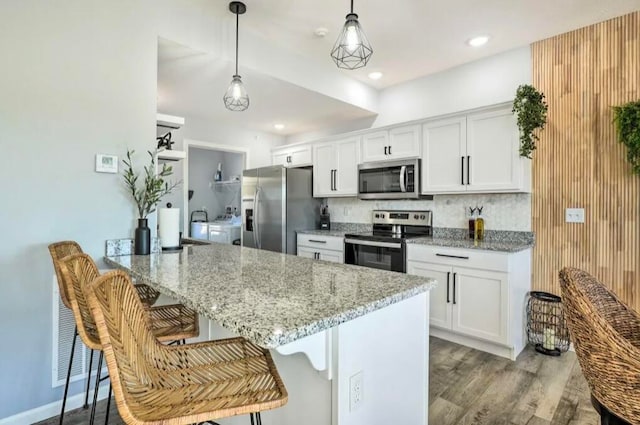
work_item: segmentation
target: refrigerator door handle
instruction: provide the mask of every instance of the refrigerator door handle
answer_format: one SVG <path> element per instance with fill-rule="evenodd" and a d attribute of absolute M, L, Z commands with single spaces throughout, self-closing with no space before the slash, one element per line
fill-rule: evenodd
<path fill-rule="evenodd" d="M 260 242 L 260 238 L 259 215 L 259 194 L 261 188 L 257 187 L 254 197 L 254 227 L 253 225 L 254 233 L 254 238 L 255 244 L 257 249 L 261 249 Z"/>

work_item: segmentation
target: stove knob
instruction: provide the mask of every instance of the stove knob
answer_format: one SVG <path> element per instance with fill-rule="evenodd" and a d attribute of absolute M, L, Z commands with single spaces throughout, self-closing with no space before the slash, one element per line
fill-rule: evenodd
<path fill-rule="evenodd" d="M 375 218 L 379 218 L 381 216 L 379 214 L 375 214 Z"/>
<path fill-rule="evenodd" d="M 386 215 L 382 214 L 380 215 L 383 220 L 385 217 L 385 216 Z"/>
<path fill-rule="evenodd" d="M 426 218 L 425 215 L 421 215 L 420 218 L 420 219 L 424 220 Z"/>
<path fill-rule="evenodd" d="M 417 214 L 415 214 L 414 217 L 415 220 L 419 219 L 419 215 Z"/>

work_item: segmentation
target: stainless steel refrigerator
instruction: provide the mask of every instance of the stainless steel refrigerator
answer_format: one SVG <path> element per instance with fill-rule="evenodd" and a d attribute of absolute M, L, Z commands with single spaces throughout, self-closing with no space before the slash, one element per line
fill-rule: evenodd
<path fill-rule="evenodd" d="M 243 171 L 242 190 L 242 242 L 243 246 L 296 255 L 296 231 L 318 228 L 321 200 L 313 198 L 312 189 L 312 169 L 298 168 L 286 168 L 281 165 L 247 170 Z"/>

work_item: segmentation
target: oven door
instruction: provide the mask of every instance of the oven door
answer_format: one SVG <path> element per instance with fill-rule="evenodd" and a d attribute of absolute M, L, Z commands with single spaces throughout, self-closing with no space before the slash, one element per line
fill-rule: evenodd
<path fill-rule="evenodd" d="M 400 272 L 406 272 L 405 265 L 405 253 L 404 244 L 400 242 L 395 243 L 352 239 L 345 239 L 345 263 L 384 270 Z"/>
<path fill-rule="evenodd" d="M 418 198 L 420 194 L 419 187 L 419 175 L 420 159 L 415 160 L 386 162 L 381 163 L 363 164 L 359 164 L 358 181 L 358 197 L 361 199 L 405 199 Z"/>

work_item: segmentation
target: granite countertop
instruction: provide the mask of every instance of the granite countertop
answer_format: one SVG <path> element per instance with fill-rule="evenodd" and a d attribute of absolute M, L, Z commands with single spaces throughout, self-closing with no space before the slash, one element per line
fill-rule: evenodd
<path fill-rule="evenodd" d="M 425 237 L 421 238 L 408 239 L 405 243 L 410 244 L 430 245 L 434 246 L 469 249 L 475 249 L 515 253 L 532 247 L 533 243 L 529 241 L 499 241 L 493 240 L 479 241 L 475 242 L 471 239 L 456 238 L 436 237 Z"/>
<path fill-rule="evenodd" d="M 434 279 L 349 265 L 332 263 L 244 247 L 212 243 L 211 245 L 186 247 L 182 252 L 152 254 L 147 256 L 105 256 L 105 263 L 127 271 L 140 283 L 147 283 L 164 294 L 176 299 L 229 330 L 265 348 L 274 348 L 319 332 L 429 290 L 436 284 Z"/>

